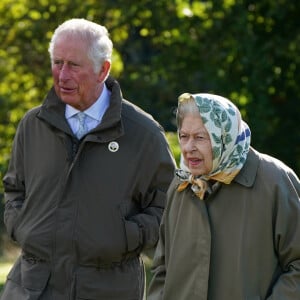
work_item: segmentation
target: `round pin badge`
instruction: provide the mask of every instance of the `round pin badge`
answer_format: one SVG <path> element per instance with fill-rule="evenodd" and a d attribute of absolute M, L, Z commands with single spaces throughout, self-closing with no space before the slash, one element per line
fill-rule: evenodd
<path fill-rule="evenodd" d="M 113 141 L 109 143 L 108 147 L 109 151 L 114 152 L 118 151 L 119 147 L 119 144 L 115 141 Z"/>

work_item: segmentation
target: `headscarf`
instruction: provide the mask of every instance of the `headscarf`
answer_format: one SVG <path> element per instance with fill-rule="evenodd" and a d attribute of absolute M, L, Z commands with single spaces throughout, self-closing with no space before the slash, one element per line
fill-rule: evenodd
<path fill-rule="evenodd" d="M 178 191 L 183 191 L 190 183 L 192 189 L 200 199 L 203 199 L 207 186 L 207 181 L 211 179 L 222 183 L 229 184 L 239 172 L 245 163 L 250 147 L 250 138 L 251 134 L 248 125 L 242 120 L 241 115 L 237 107 L 229 100 L 221 96 L 201 93 L 197 94 L 191 94 L 185 93 L 179 97 L 179 104 L 183 99 L 192 97 L 197 106 L 204 125 L 207 130 L 211 140 L 213 156 L 213 164 L 211 172 L 208 174 L 197 176 L 193 176 L 184 164 L 183 160 L 181 160 L 181 169 L 177 170 L 176 174 L 183 183 L 178 187 Z"/>

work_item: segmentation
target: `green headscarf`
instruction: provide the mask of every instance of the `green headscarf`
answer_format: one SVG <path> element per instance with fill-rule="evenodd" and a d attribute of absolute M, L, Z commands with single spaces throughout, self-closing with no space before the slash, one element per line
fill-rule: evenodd
<path fill-rule="evenodd" d="M 238 173 L 245 163 L 250 147 L 250 140 L 251 134 L 248 125 L 242 120 L 241 115 L 237 107 L 232 102 L 225 98 L 217 95 L 200 93 L 198 94 L 191 94 L 185 93 L 179 97 L 179 103 L 188 97 L 188 98 L 192 97 L 196 104 L 205 127 L 207 130 L 211 140 L 213 155 L 213 165 L 211 173 L 195 177 L 190 174 L 183 162 L 181 164 L 182 170 L 178 170 L 176 173 L 181 180 L 196 185 L 195 180 L 199 181 L 199 179 L 206 181 L 210 179 L 229 184 Z"/>

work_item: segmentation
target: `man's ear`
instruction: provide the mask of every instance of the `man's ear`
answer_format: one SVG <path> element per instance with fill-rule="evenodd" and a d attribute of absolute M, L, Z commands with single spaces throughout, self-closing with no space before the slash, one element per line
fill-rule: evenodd
<path fill-rule="evenodd" d="M 98 75 L 98 81 L 100 82 L 104 82 L 104 81 L 107 77 L 109 73 L 111 67 L 111 63 L 108 61 L 104 61 L 104 63 L 102 65 Z"/>

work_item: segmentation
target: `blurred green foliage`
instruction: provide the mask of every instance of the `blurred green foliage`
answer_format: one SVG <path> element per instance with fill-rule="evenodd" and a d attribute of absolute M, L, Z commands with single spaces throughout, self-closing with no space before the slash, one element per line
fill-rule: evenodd
<path fill-rule="evenodd" d="M 54 29 L 65 20 L 74 17 L 83 17 L 104 25 L 108 28 L 114 44 L 112 75 L 116 77 L 121 84 L 124 97 L 141 106 L 159 120 L 168 132 L 175 131 L 174 112 L 178 96 L 184 92 L 209 92 L 223 95 L 234 101 L 240 108 L 243 116 L 252 129 L 252 145 L 259 150 L 275 156 L 287 163 L 299 174 L 300 170 L 300 132 L 298 127 L 300 84 L 300 40 L 299 21 L 300 1 L 281 0 L 277 1 L 264 0 L 258 1 L 226 0 L 222 1 L 164 0 L 141 0 L 137 1 L 121 0 L 82 0 L 0 0 L 0 106 L 0 174 L 2 178 L 7 166 L 12 140 L 18 123 L 25 111 L 41 103 L 52 83 L 48 53 L 48 44 Z M 0 182 L 0 194 L 3 189 Z M 176 156 L 180 149 L 176 148 Z"/>
<path fill-rule="evenodd" d="M 166 132 L 166 136 L 168 141 L 169 142 L 172 153 L 176 161 L 177 165 L 178 166 L 179 166 L 180 160 L 180 147 L 179 145 L 177 132 Z"/>

